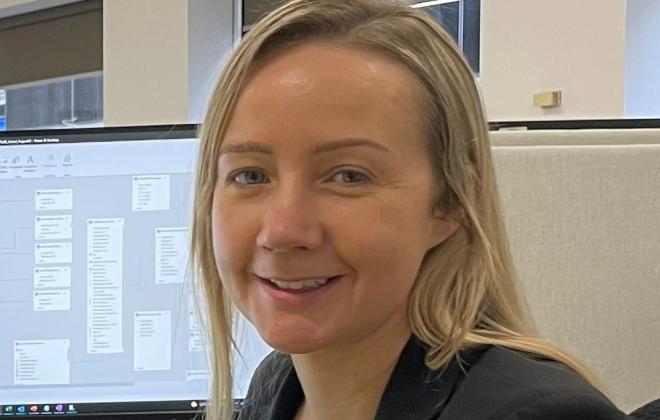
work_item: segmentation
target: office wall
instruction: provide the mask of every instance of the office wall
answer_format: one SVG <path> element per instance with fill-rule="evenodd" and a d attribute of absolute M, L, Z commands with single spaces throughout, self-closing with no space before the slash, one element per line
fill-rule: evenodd
<path fill-rule="evenodd" d="M 166 123 L 183 123 L 187 121 L 187 34 L 188 2 L 179 0 L 105 0 L 103 16 L 104 106 L 105 126 L 120 125 L 136 125 Z"/>
<path fill-rule="evenodd" d="M 626 31 L 625 113 L 626 117 L 660 117 L 660 42 L 660 0 L 627 0 Z"/>
<path fill-rule="evenodd" d="M 498 120 L 609 118 L 620 118 L 624 115 L 625 0 L 564 0 L 542 1 L 518 0 L 482 0 L 481 63 L 480 81 L 489 119 Z M 533 94 L 550 90 L 562 90 L 563 104 L 559 109 L 545 110 L 533 107 Z"/>
<path fill-rule="evenodd" d="M 482 0 L 482 49 L 480 81 L 489 118 L 493 120 L 599 118 L 618 118 L 643 114 L 659 116 L 660 110 L 648 107 L 657 103 L 659 85 L 655 80 L 649 60 L 658 67 L 657 55 L 634 60 L 643 45 L 636 40 L 642 36 L 641 26 L 626 24 L 626 6 L 634 12 L 653 7 L 656 14 L 660 4 L 655 0 L 560 0 L 550 1 L 508 0 Z M 104 0 L 104 36 L 105 120 L 107 125 L 145 124 L 199 121 L 215 74 L 231 49 L 234 29 L 233 0 L 112 0 Z M 75 1 L 70 0 L 0 0 L 0 17 L 9 13 Z M 555 89 L 563 91 L 563 104 L 559 109 L 545 110 L 532 106 L 533 93 Z M 658 38 L 659 25 L 647 25 L 647 44 Z M 648 17 L 645 11 L 634 16 Z"/>
<path fill-rule="evenodd" d="M 217 71 L 228 55 L 233 45 L 233 3 L 228 0 L 104 0 L 104 66 L 103 70 L 104 86 L 104 122 L 106 126 L 167 124 L 176 123 L 199 122 Z"/>

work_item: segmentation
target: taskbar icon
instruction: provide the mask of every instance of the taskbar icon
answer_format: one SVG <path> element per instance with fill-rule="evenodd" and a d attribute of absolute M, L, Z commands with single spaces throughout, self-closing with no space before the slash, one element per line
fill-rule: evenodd
<path fill-rule="evenodd" d="M 0 417 L 9 416 L 14 416 L 37 415 L 41 414 L 48 415 L 63 415 L 78 414 L 75 404 L 67 404 L 59 403 L 57 404 L 46 404 L 42 405 L 28 404 L 22 404 L 18 405 L 14 404 L 8 405 L 0 405 Z"/>

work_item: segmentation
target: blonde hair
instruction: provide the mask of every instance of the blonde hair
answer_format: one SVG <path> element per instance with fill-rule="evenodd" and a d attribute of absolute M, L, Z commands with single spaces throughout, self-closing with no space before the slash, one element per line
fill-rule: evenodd
<path fill-rule="evenodd" d="M 253 27 L 229 59 L 214 90 L 201 132 L 192 241 L 193 266 L 206 300 L 210 332 L 212 384 L 209 418 L 231 419 L 232 380 L 231 361 L 233 309 L 222 287 L 212 249 L 211 215 L 219 148 L 237 99 L 257 64 L 271 54 L 296 43 L 318 40 L 334 42 L 344 46 L 378 52 L 395 60 L 410 70 L 423 86 L 424 119 L 428 127 L 428 148 L 436 179 L 437 205 L 460 225 L 453 235 L 425 255 L 410 296 L 409 317 L 414 335 L 428 345 L 427 364 L 433 369 L 442 367 L 460 350 L 481 345 L 498 345 L 560 361 L 594 383 L 588 371 L 569 355 L 547 342 L 537 338 L 516 287 L 517 281 L 504 225 L 491 154 L 486 121 L 473 75 L 451 37 L 426 14 L 403 3 L 385 0 L 293 0 L 270 13 Z"/>

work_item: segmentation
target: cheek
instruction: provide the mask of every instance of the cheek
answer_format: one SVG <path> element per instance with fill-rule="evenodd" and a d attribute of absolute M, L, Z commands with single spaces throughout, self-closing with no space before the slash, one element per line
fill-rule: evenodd
<path fill-rule="evenodd" d="M 365 256 L 372 255 L 376 258 L 383 258 L 387 255 L 393 258 L 408 258 L 412 255 L 425 252 L 426 233 L 430 227 L 430 222 L 417 202 L 412 197 L 396 196 L 391 199 L 375 201 L 366 205 L 353 208 L 332 208 L 328 215 L 332 221 L 333 230 L 349 245 L 354 244 L 357 249 L 353 251 Z M 388 265 L 395 265 L 396 260 L 391 260 Z"/>
<path fill-rule="evenodd" d="M 214 197 L 212 211 L 212 232 L 213 250 L 220 274 L 222 275 L 223 268 L 225 264 L 221 263 L 228 260 L 226 253 L 230 249 L 226 246 L 228 242 L 226 227 L 231 226 L 224 223 L 222 215 L 219 210 L 217 201 Z"/>
<path fill-rule="evenodd" d="M 358 212 L 343 213 L 334 211 L 333 228 L 337 250 L 343 260 L 350 263 L 359 275 L 367 277 L 359 287 L 365 289 L 364 293 L 388 295 L 391 289 L 394 298 L 400 293 L 404 293 L 411 288 L 425 252 L 425 242 L 423 234 L 425 223 L 414 203 L 398 202 L 393 201 L 362 209 Z"/>
<path fill-rule="evenodd" d="M 241 217 L 232 216 L 230 209 L 225 206 L 221 206 L 218 200 L 215 197 L 213 202 L 212 225 L 212 234 L 213 250 L 216 264 L 219 274 L 224 286 L 228 288 L 233 293 L 237 286 L 237 276 L 244 271 L 243 267 L 248 257 L 246 250 L 248 237 L 248 233 Z"/>

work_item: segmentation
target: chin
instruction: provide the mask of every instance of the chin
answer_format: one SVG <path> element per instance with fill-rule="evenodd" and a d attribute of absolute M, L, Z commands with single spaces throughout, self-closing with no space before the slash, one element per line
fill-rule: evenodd
<path fill-rule="evenodd" d="M 321 349 L 327 344 L 327 340 L 324 339 L 318 328 L 306 328 L 300 325 L 285 328 L 270 326 L 262 328 L 259 324 L 255 326 L 263 340 L 270 346 L 278 351 L 289 354 L 302 354 L 311 353 Z"/>
<path fill-rule="evenodd" d="M 318 348 L 320 347 L 309 341 L 275 340 L 268 340 L 264 339 L 272 348 L 280 352 L 288 354 L 305 354 L 312 353 L 320 349 Z"/>

